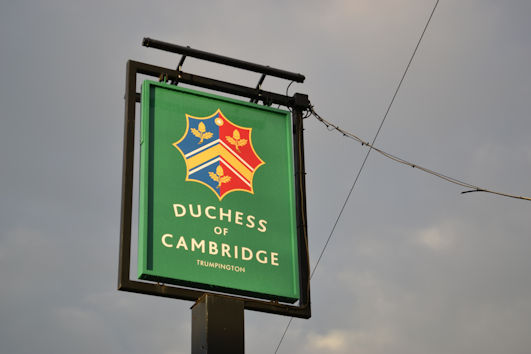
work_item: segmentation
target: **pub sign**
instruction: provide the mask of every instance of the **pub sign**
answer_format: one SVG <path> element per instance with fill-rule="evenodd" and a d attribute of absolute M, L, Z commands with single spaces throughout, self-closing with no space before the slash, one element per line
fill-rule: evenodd
<path fill-rule="evenodd" d="M 298 301 L 300 294 L 299 260 L 297 236 L 292 124 L 291 112 L 154 81 L 143 81 L 141 96 L 141 135 L 138 270 L 138 278 L 240 295 L 291 302 Z"/>

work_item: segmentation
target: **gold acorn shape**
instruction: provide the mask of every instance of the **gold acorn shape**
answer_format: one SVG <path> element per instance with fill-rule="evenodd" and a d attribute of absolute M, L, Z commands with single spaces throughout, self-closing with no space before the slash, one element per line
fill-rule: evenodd
<path fill-rule="evenodd" d="M 245 146 L 247 143 L 247 139 L 241 139 L 241 137 L 239 132 L 236 128 L 233 132 L 233 136 L 226 136 L 226 140 L 232 145 L 234 145 L 237 151 L 240 152 L 239 147 Z"/>
<path fill-rule="evenodd" d="M 219 165 L 216 170 L 216 173 L 210 172 L 209 173 L 210 178 L 217 182 L 218 182 L 218 184 L 216 188 L 220 188 L 221 184 L 230 182 L 231 178 L 231 176 L 224 176 L 224 172 L 222 167 Z"/>
<path fill-rule="evenodd" d="M 199 122 L 198 127 L 197 129 L 193 128 L 191 128 L 191 131 L 193 135 L 201 139 L 200 140 L 198 144 L 204 143 L 203 142 L 203 140 L 212 138 L 213 134 L 214 133 L 208 132 L 206 131 L 206 127 L 204 123 L 203 122 Z"/>

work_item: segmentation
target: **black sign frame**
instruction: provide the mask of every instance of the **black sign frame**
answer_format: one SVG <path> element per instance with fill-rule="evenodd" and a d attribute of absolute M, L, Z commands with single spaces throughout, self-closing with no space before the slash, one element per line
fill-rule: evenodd
<path fill-rule="evenodd" d="M 297 305 L 291 305 L 274 301 L 267 301 L 244 297 L 234 296 L 245 304 L 243 308 L 256 311 L 302 318 L 311 318 L 310 285 L 310 278 L 306 210 L 306 198 L 303 129 L 303 112 L 311 107 L 307 95 L 297 93 L 292 96 L 282 95 L 261 90 L 259 84 L 256 89 L 186 73 L 180 70 L 182 64 L 175 70 L 130 60 L 127 62 L 126 77 L 124 136 L 122 188 L 119 261 L 118 278 L 118 290 L 192 301 L 197 301 L 205 294 L 219 295 L 218 293 L 177 286 L 133 280 L 130 276 L 131 250 L 131 235 L 133 196 L 135 123 L 136 106 L 140 101 L 140 93 L 136 92 L 138 74 L 154 77 L 177 84 L 182 83 L 217 91 L 249 98 L 255 102 L 262 101 L 265 105 L 277 104 L 288 107 L 292 112 L 295 172 L 297 233 L 299 252 L 299 274 L 301 294 Z"/>

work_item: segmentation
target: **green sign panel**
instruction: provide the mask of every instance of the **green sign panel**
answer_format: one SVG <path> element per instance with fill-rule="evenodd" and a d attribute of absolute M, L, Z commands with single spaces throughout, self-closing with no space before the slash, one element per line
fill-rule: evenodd
<path fill-rule="evenodd" d="M 293 302 L 299 299 L 299 260 L 297 240 L 293 161 L 292 126 L 290 112 L 151 81 L 144 81 L 142 89 L 141 157 L 138 278 L 232 293 Z"/>

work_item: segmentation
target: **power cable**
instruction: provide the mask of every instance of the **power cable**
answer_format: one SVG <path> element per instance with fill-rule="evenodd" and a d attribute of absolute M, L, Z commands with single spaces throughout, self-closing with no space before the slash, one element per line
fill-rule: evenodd
<path fill-rule="evenodd" d="M 416 54 L 422 40 L 430 23 L 440 0 L 436 0 L 435 4 L 426 23 L 413 52 L 392 97 L 391 101 L 388 105 L 384 116 L 372 141 L 372 144 L 368 145 L 369 149 L 358 171 L 350 189 L 327 239 L 324 246 L 312 271 L 310 277 L 311 280 L 324 254 L 348 202 L 361 173 L 365 166 L 373 146 L 380 132 L 401 87 L 407 73 Z M 282 342 L 293 319 L 292 317 L 287 325 L 283 335 L 280 340 L 275 351 L 276 354 Z"/>
<path fill-rule="evenodd" d="M 461 194 L 476 192 L 484 192 L 506 197 L 529 201 L 531 201 L 531 198 L 504 193 L 499 192 L 480 187 L 443 174 L 408 161 L 386 152 L 361 139 L 357 136 L 349 132 L 344 130 L 324 119 L 314 111 L 312 106 L 310 110 L 313 116 L 327 127 L 327 129 L 331 131 L 335 130 L 339 132 L 344 136 L 352 139 L 362 144 L 362 146 L 367 146 L 371 149 L 376 151 L 382 155 L 396 162 L 415 168 L 432 175 L 449 182 L 469 189 L 469 190 L 461 192 Z"/>

